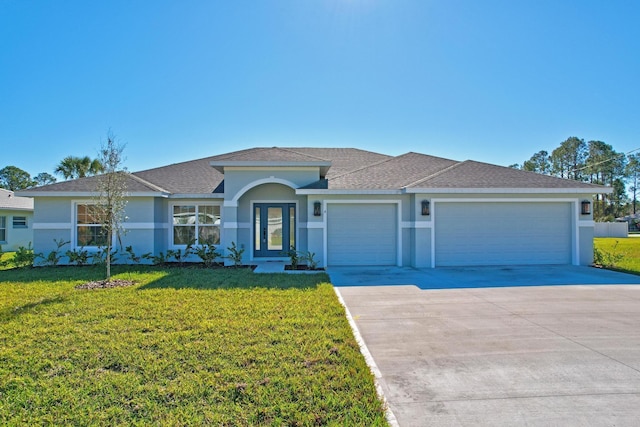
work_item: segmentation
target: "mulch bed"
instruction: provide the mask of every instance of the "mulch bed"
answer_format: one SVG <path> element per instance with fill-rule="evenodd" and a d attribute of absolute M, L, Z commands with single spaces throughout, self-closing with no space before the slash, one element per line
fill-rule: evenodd
<path fill-rule="evenodd" d="M 293 266 L 289 265 L 285 265 L 285 270 L 289 270 L 308 271 L 323 271 L 326 269 L 322 268 L 309 268 L 308 266 L 304 265 L 298 265 L 294 270 Z"/>
<path fill-rule="evenodd" d="M 104 280 L 94 281 L 82 284 L 75 287 L 75 289 L 83 289 L 87 290 L 100 289 L 105 289 L 121 287 L 126 287 L 130 286 L 135 285 L 134 281 L 119 279 L 114 279 L 110 280 Z"/>

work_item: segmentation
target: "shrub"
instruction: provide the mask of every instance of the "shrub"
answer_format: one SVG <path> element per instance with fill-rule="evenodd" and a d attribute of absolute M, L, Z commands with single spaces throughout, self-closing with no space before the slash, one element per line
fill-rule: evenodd
<path fill-rule="evenodd" d="M 68 258 L 70 264 L 74 264 L 80 266 L 87 265 L 89 261 L 89 255 L 88 251 L 82 248 L 78 249 L 67 250 L 65 254 Z"/>
<path fill-rule="evenodd" d="M 211 267 L 214 263 L 216 259 L 222 255 L 218 251 L 217 253 L 216 247 L 212 244 L 208 244 L 199 246 L 193 251 L 203 262 L 206 267 Z"/>
<path fill-rule="evenodd" d="M 242 256 L 245 250 L 244 248 L 240 249 L 237 247 L 235 242 L 231 242 L 231 246 L 226 248 L 229 252 L 229 255 L 226 257 L 229 259 L 233 262 L 234 266 L 234 267 L 238 267 L 242 265 Z"/>
<path fill-rule="evenodd" d="M 35 255 L 30 241 L 27 247 L 20 246 L 16 252 L 12 261 L 15 267 L 20 268 L 34 265 L 33 264 L 35 259 Z"/>
<path fill-rule="evenodd" d="M 291 246 L 289 250 L 283 253 L 290 258 L 290 262 L 292 269 L 296 270 L 299 263 L 299 255 L 294 246 Z"/>
<path fill-rule="evenodd" d="M 300 260 L 305 263 L 309 269 L 314 270 L 317 268 L 318 261 L 315 258 L 315 254 L 314 252 L 306 251 L 308 252 L 303 252 L 300 256 Z"/>

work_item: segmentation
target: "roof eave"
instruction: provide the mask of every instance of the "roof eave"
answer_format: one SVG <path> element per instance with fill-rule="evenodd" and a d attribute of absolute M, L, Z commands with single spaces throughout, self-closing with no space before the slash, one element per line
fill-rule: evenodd
<path fill-rule="evenodd" d="M 398 189 L 297 189 L 296 192 L 297 195 L 379 195 L 400 194 L 403 192 Z"/>
<path fill-rule="evenodd" d="M 27 193 L 22 193 L 21 195 L 29 197 L 99 197 L 101 192 L 89 191 L 34 191 Z M 127 197 L 168 197 L 170 193 L 147 191 L 142 192 L 127 192 Z"/>
<path fill-rule="evenodd" d="M 611 194 L 613 191 L 612 187 L 604 187 L 597 188 L 581 188 L 577 187 L 563 188 L 546 188 L 542 187 L 536 188 L 405 188 L 403 192 L 410 194 L 421 193 L 428 193 L 441 194 L 445 193 L 478 194 Z"/>
<path fill-rule="evenodd" d="M 281 167 L 317 167 L 320 169 L 321 175 L 325 176 L 331 165 L 331 161 L 309 161 L 305 162 L 289 161 L 212 161 L 208 164 L 220 173 L 224 173 L 224 167 L 272 167 L 276 168 Z"/>

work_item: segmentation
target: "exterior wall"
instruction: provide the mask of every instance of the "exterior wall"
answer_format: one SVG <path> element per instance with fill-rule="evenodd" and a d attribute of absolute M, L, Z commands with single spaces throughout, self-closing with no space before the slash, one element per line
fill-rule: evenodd
<path fill-rule="evenodd" d="M 249 190 L 262 184 L 274 183 L 278 180 L 287 187 L 288 183 L 292 184 L 292 188 L 300 188 L 315 182 L 319 179 L 319 167 L 302 167 L 296 168 L 292 167 L 282 168 L 265 167 L 259 168 L 239 167 L 231 168 L 227 167 L 225 170 L 225 200 L 238 200 L 244 194 L 243 190 Z"/>
<path fill-rule="evenodd" d="M 75 240 L 75 207 L 77 203 L 90 203 L 94 200 L 88 199 L 65 197 L 34 197 L 33 244 L 35 253 L 41 253 L 45 256 L 50 252 L 58 248 L 54 240 L 70 242 L 59 250 L 63 253 L 70 249 L 80 249 Z M 121 237 L 122 247 L 121 249 L 117 241 L 118 249 L 123 251 L 125 247 L 131 245 L 137 256 L 147 253 L 156 254 L 159 250 L 166 250 L 166 214 L 162 215 L 162 201 L 152 197 L 132 197 L 128 201 L 125 211 L 126 220 L 123 224 L 124 232 Z M 126 262 L 125 256 L 119 256 L 118 262 Z M 67 257 L 63 257 L 59 263 L 63 264 L 68 261 Z M 91 247 L 85 250 L 92 251 Z"/>
<path fill-rule="evenodd" d="M 33 212 L 22 210 L 0 210 L 0 217 L 6 217 L 6 240 L 0 241 L 0 245 L 3 251 L 16 251 L 20 246 L 27 247 L 31 243 L 33 243 Z M 13 223 L 13 218 L 17 216 L 26 218 L 27 226 L 26 228 L 14 228 Z"/>

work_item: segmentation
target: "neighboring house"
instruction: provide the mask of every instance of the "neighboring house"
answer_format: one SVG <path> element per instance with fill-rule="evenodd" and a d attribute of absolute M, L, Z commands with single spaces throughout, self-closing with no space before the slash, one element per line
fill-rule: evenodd
<path fill-rule="evenodd" d="M 16 196 L 13 191 L 0 188 L 0 245 L 3 251 L 15 251 L 21 246 L 27 247 L 33 240 L 33 231 L 32 227 L 34 202 L 32 198 Z"/>
<path fill-rule="evenodd" d="M 591 213 L 592 194 L 612 192 L 610 188 L 472 161 L 460 162 L 412 152 L 395 157 L 351 148 L 273 148 L 248 149 L 133 173 L 128 176 L 128 200 L 123 246 L 132 245 L 136 254 L 183 248 L 192 240 L 197 244 L 214 243 L 225 255 L 232 242 L 245 249 L 243 262 L 286 259 L 284 252 L 292 245 L 300 251 L 314 252 L 320 266 L 357 265 L 389 265 L 423 267 L 528 264 L 562 264 L 587 265 L 592 262 L 594 224 Z M 35 198 L 34 243 L 36 251 L 46 253 L 55 248 L 54 238 L 71 241 L 71 247 L 94 249 L 105 242 L 99 225 L 92 220 L 91 207 L 94 202 L 97 177 L 89 177 L 36 188 L 20 193 Z"/>

